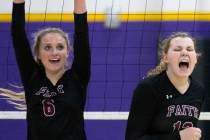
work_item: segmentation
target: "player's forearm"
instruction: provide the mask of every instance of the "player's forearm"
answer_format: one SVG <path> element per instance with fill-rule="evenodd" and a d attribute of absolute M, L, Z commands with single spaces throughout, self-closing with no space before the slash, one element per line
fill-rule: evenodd
<path fill-rule="evenodd" d="M 74 13 L 79 14 L 85 13 L 87 11 L 86 8 L 86 0 L 74 0 Z"/>
<path fill-rule="evenodd" d="M 19 3 L 24 3 L 26 1 L 24 0 L 13 0 L 13 2 L 18 4 Z"/>

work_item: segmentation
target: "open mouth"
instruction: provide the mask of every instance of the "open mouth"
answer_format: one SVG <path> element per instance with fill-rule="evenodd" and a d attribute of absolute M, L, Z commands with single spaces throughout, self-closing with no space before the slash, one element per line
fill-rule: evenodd
<path fill-rule="evenodd" d="M 181 62 L 179 63 L 179 67 L 181 70 L 185 70 L 189 68 L 189 62 Z"/>
<path fill-rule="evenodd" d="M 49 60 L 49 62 L 54 64 L 55 63 L 59 63 L 60 61 L 60 59 L 53 59 Z"/>

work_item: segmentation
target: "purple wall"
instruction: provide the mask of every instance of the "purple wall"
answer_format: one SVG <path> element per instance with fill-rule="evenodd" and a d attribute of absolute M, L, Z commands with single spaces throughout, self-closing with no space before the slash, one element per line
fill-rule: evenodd
<path fill-rule="evenodd" d="M 157 45 L 158 39 L 171 33 L 177 31 L 186 31 L 192 33 L 195 37 L 202 38 L 210 37 L 210 23 L 206 22 L 196 22 L 136 22 L 122 23 L 120 28 L 115 30 L 105 29 L 102 23 L 90 23 L 90 41 L 92 53 L 92 70 L 91 81 L 89 85 L 87 102 L 86 107 L 86 111 L 128 111 L 130 106 L 132 92 L 137 84 L 145 75 L 147 71 L 156 65 L 157 61 Z M 13 50 L 11 46 L 10 23 L 0 23 L 0 82 L 0 88 L 13 88 L 8 84 L 21 85 L 19 74 L 16 64 Z M 105 139 L 114 140 L 123 140 L 126 125 L 126 121 L 86 121 L 86 126 L 88 138 L 91 140 L 101 140 Z M 0 140 L 13 140 L 11 139 L 21 140 L 25 140 L 25 121 L 21 120 L 0 120 Z M 31 23 L 25 26 L 30 38 L 32 33 L 38 29 L 48 26 L 55 26 L 63 28 L 66 31 L 72 33 L 73 31 L 73 24 L 69 23 Z M 0 111 L 14 110 L 11 106 L 2 99 L 0 99 Z M 72 39 L 72 34 L 69 35 Z"/>

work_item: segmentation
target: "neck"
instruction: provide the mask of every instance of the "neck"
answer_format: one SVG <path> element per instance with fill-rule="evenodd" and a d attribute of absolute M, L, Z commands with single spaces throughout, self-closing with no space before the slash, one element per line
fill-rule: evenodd
<path fill-rule="evenodd" d="M 190 83 L 189 85 L 189 77 L 179 77 L 175 76 L 172 72 L 166 71 L 168 77 L 171 82 L 180 93 L 183 94 L 186 92 L 189 87 Z"/>
<path fill-rule="evenodd" d="M 56 84 L 60 78 L 61 78 L 65 71 L 63 69 L 62 71 L 56 72 L 46 72 L 46 74 L 47 78 L 51 81 L 53 85 L 57 85 Z"/>

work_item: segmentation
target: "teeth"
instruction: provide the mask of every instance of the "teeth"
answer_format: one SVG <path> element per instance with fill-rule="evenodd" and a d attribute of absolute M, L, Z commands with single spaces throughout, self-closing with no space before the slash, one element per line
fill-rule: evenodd
<path fill-rule="evenodd" d="M 189 60 L 184 59 L 179 62 L 189 62 Z"/>
<path fill-rule="evenodd" d="M 60 59 L 51 59 L 51 61 L 58 61 Z"/>
<path fill-rule="evenodd" d="M 184 62 L 188 63 L 188 61 L 181 61 L 179 62 Z"/>

